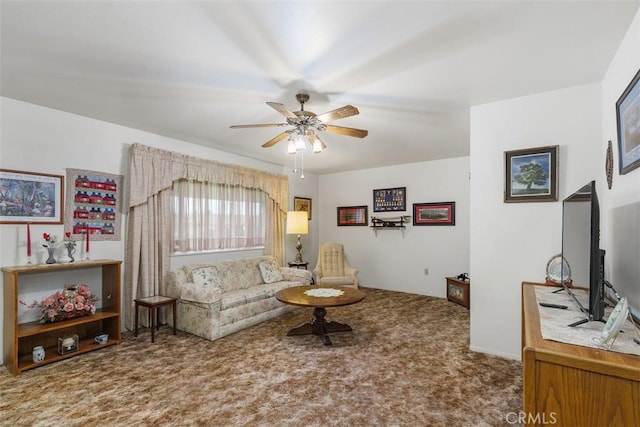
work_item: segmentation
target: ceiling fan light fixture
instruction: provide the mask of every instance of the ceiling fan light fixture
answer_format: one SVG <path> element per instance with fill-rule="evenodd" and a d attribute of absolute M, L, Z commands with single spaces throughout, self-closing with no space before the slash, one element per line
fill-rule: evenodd
<path fill-rule="evenodd" d="M 296 149 L 296 145 L 290 135 L 289 138 L 287 148 L 287 154 L 296 154 L 297 150 Z"/>
<path fill-rule="evenodd" d="M 319 153 L 323 152 L 323 149 L 322 144 L 318 138 L 314 138 L 313 147 L 313 153 Z"/>

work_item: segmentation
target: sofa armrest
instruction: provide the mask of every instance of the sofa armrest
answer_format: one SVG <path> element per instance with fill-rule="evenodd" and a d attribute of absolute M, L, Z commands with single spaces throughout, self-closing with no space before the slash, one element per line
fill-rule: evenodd
<path fill-rule="evenodd" d="M 168 296 L 184 300 L 209 304 L 214 303 L 220 300 L 222 295 L 222 289 L 214 285 L 197 285 L 191 282 L 189 282 L 184 271 L 180 270 L 168 271 L 166 283 L 166 292 Z"/>
<path fill-rule="evenodd" d="M 310 284 L 312 279 L 312 272 L 307 270 L 289 267 L 279 267 L 284 280 L 291 281 L 296 281 L 306 285 Z"/>

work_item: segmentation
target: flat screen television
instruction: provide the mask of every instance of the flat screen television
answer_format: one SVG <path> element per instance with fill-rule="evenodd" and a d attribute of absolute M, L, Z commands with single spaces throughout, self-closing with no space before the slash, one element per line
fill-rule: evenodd
<path fill-rule="evenodd" d="M 563 200 L 562 228 L 562 257 L 568 266 L 570 279 L 570 283 L 563 283 L 566 291 L 570 294 L 586 317 L 571 326 L 573 326 L 590 321 L 603 321 L 605 303 L 604 276 L 604 251 L 599 248 L 600 217 L 599 206 L 596 190 L 595 181 L 592 181 Z M 572 292 L 571 287 L 587 288 L 588 292 L 588 307 L 584 306 Z M 566 277 L 568 273 L 563 271 L 561 277 Z M 564 262 L 561 268 L 565 268 Z"/>

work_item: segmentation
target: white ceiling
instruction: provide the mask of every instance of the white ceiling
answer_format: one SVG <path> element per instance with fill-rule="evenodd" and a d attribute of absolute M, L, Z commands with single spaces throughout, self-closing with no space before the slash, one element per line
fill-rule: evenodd
<path fill-rule="evenodd" d="M 328 148 L 324 153 L 305 156 L 305 169 L 319 174 L 469 155 L 469 106 L 601 80 L 638 7 L 640 0 L 626 1 L 332 1 L 20 1 L 1 1 L 1 95 L 279 164 L 293 164 L 284 141 L 269 149 L 260 146 L 283 129 L 229 129 L 230 124 L 281 123 L 284 119 L 264 102 L 281 102 L 298 111 L 295 94 L 303 89 L 312 96 L 305 108 L 318 114 L 349 104 L 359 107 L 360 115 L 331 123 L 370 130 L 365 139 L 322 133 Z"/>

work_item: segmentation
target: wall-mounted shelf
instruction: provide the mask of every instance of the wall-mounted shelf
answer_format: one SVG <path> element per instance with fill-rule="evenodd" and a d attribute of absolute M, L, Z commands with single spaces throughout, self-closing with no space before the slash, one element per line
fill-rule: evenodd
<path fill-rule="evenodd" d="M 407 215 L 403 216 L 398 216 L 382 218 L 374 217 L 372 216 L 371 220 L 373 225 L 371 227 L 374 231 L 377 237 L 378 230 L 401 230 L 404 238 L 404 235 L 406 228 L 405 224 L 408 224 L 412 216 Z"/>

